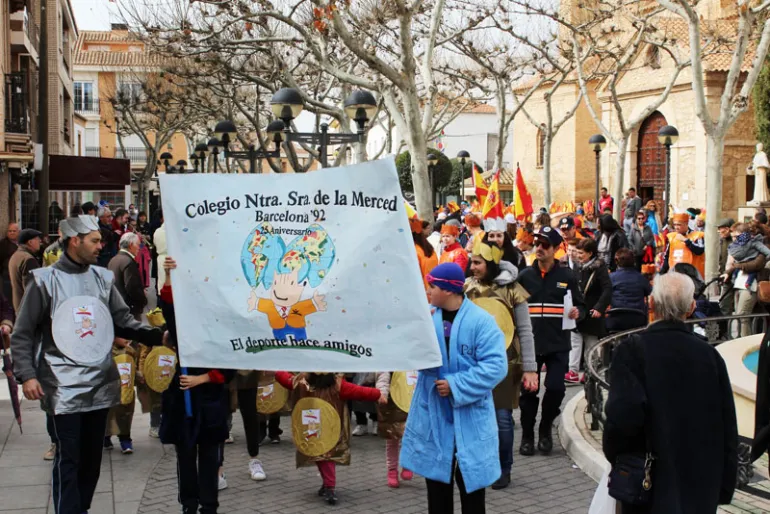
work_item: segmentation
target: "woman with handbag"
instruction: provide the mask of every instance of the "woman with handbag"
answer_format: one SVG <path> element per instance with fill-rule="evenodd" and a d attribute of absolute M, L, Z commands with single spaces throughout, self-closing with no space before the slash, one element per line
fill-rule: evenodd
<path fill-rule="evenodd" d="M 609 494 L 621 503 L 621 514 L 699 514 L 716 512 L 718 505 L 730 503 L 736 485 L 738 432 L 732 390 L 724 361 L 716 350 L 691 332 L 684 321 L 695 308 L 693 281 L 685 275 L 673 271 L 657 277 L 650 302 L 656 321 L 643 332 L 633 335 L 616 346 L 609 374 L 610 389 L 607 402 L 603 441 L 604 454 L 613 467 L 609 477 Z"/>
<path fill-rule="evenodd" d="M 577 245 L 577 253 L 580 264 L 579 275 L 579 285 L 583 293 L 588 314 L 585 319 L 579 322 L 576 329 L 571 333 L 571 348 L 569 360 L 569 370 L 564 379 L 568 385 L 578 385 L 582 382 L 579 371 L 584 349 L 592 347 L 597 343 L 600 338 L 607 335 L 605 320 L 605 313 L 610 303 L 612 296 L 612 286 L 607 265 L 598 255 L 597 241 L 590 239 L 581 239 Z"/>

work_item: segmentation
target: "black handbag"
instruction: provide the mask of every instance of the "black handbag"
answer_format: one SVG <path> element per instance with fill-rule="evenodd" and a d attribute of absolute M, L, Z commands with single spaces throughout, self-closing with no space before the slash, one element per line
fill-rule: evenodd
<path fill-rule="evenodd" d="M 655 459 L 652 449 L 652 439 L 650 431 L 650 418 L 648 409 L 645 425 L 645 453 L 622 454 L 617 457 L 608 478 L 609 495 L 616 500 L 625 504 L 637 506 L 649 505 L 652 501 L 653 471 L 653 466 Z M 632 344 L 642 371 L 642 376 L 638 377 L 641 383 L 645 385 L 645 378 L 644 374 L 645 364 L 644 354 L 639 335 L 632 335 L 626 344 Z"/>

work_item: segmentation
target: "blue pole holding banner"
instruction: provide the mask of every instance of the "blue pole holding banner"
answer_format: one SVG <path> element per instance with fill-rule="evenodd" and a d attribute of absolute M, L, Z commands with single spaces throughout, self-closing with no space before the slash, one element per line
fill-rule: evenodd
<path fill-rule="evenodd" d="M 186 418 L 193 418 L 192 410 L 191 395 L 189 390 L 185 390 L 184 393 L 185 412 Z M 188 375 L 188 371 L 187 367 L 182 367 L 180 372 L 184 375 Z"/>

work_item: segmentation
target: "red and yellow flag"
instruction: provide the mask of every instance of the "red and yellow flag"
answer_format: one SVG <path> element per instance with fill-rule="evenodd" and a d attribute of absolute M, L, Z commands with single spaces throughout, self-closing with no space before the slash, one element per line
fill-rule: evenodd
<path fill-rule="evenodd" d="M 485 183 L 483 178 L 482 173 L 478 166 L 474 162 L 472 177 L 477 199 L 480 204 L 483 208 L 489 190 Z"/>
<path fill-rule="evenodd" d="M 533 212 L 533 204 L 531 196 L 525 184 L 521 170 L 517 166 L 514 188 L 514 216 L 520 220 L 526 220 Z"/>
<path fill-rule="evenodd" d="M 500 171 L 498 170 L 494 175 L 488 190 L 482 210 L 482 216 L 484 220 L 493 219 L 504 219 L 504 206 L 499 193 L 499 179 Z"/>

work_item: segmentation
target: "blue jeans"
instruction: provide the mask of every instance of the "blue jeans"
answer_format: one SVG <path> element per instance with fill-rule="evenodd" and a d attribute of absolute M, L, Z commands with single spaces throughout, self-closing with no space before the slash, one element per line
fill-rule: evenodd
<path fill-rule="evenodd" d="M 496 413 L 498 429 L 499 445 L 499 451 L 501 470 L 503 475 L 510 474 L 513 463 L 514 425 L 511 409 L 496 409 Z"/>

